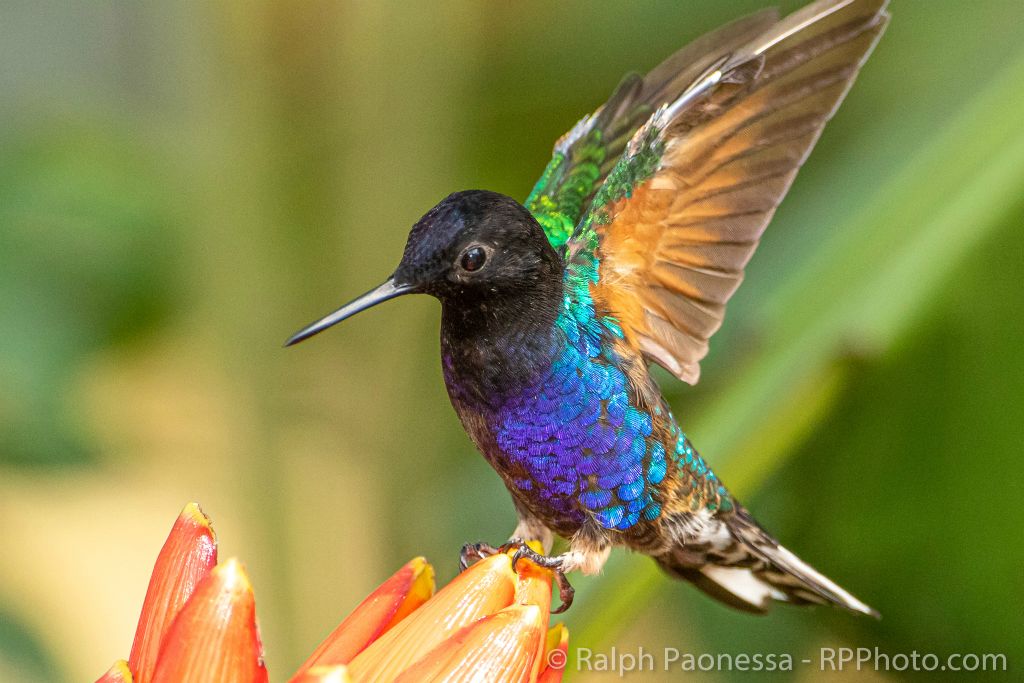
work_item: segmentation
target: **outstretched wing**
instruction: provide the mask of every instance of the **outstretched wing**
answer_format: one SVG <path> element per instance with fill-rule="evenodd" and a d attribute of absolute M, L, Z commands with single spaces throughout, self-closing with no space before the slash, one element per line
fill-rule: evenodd
<path fill-rule="evenodd" d="M 744 269 L 774 211 L 886 25 L 886 0 L 820 0 L 768 27 L 736 48 L 716 49 L 701 59 L 701 71 L 681 84 L 679 79 L 665 79 L 676 85 L 645 124 L 635 134 L 590 203 L 590 208 L 569 237 L 569 261 L 600 269 L 591 275 L 591 290 L 617 318 L 629 342 L 684 381 L 695 383 L 711 337 L 722 323 L 726 303 L 742 281 Z M 570 267 L 569 277 L 579 277 L 578 268 Z"/>
<path fill-rule="evenodd" d="M 672 100 L 708 68 L 717 55 L 738 48 L 764 32 L 777 21 L 777 12 L 771 8 L 740 19 L 701 37 L 678 51 L 643 78 L 636 74 L 627 75 L 602 107 L 582 119 L 556 143 L 552 159 L 526 201 L 526 206 L 541 224 L 553 246 L 559 249 L 566 243 L 609 173 L 622 156 L 630 139 L 662 103 Z"/>

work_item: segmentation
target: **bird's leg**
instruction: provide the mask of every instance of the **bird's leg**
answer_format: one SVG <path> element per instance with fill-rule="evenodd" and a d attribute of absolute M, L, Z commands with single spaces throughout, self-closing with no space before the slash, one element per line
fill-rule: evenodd
<path fill-rule="evenodd" d="M 572 604 L 575 591 L 564 573 L 569 569 L 567 561 L 570 555 L 569 553 L 556 556 L 541 555 L 526 544 L 521 543 L 512 558 L 512 566 L 514 571 L 518 562 L 524 558 L 539 566 L 553 571 L 559 590 L 559 595 L 562 603 L 557 610 L 552 610 L 551 614 L 557 614 L 567 611 Z"/>
<path fill-rule="evenodd" d="M 460 555 L 460 570 L 464 570 L 472 563 L 498 553 L 505 553 L 512 549 L 516 550 L 512 562 L 514 570 L 519 559 L 525 557 L 539 566 L 550 569 L 554 572 L 562 605 L 554 613 L 562 613 L 571 606 L 575 591 L 565 576 L 566 572 L 580 565 L 578 554 L 571 551 L 563 555 L 552 557 L 535 551 L 527 545 L 527 540 L 538 541 L 544 553 L 549 553 L 553 543 L 553 532 L 524 508 L 516 504 L 519 520 L 510 540 L 496 547 L 486 543 L 468 543 L 463 546 Z"/>
<path fill-rule="evenodd" d="M 554 571 L 562 604 L 554 613 L 562 613 L 572 605 L 574 590 L 565 576 L 570 572 L 578 570 L 587 576 L 599 573 L 610 554 L 611 544 L 606 531 L 593 524 L 586 524 L 571 538 L 569 550 L 561 555 L 555 556 L 542 555 L 535 552 L 527 546 L 520 546 L 513 558 L 513 568 L 517 560 L 524 557 L 538 565 Z"/>
<path fill-rule="evenodd" d="M 472 563 L 500 553 L 504 553 L 514 548 L 516 551 L 512 559 L 512 566 L 514 571 L 519 560 L 525 558 L 537 565 L 553 571 L 559 588 L 559 593 L 562 605 L 551 613 L 557 614 L 564 612 L 571 606 L 575 592 L 565 575 L 562 567 L 571 556 L 571 553 L 552 557 L 538 553 L 531 548 L 523 539 L 514 537 L 505 543 L 497 547 L 481 542 L 464 544 L 460 553 L 460 571 L 464 571 Z"/>
<path fill-rule="evenodd" d="M 554 538 L 552 531 L 538 519 L 530 514 L 521 509 L 517 508 L 519 515 L 519 521 L 509 540 L 509 543 L 523 539 L 534 541 L 538 541 L 541 545 L 543 554 L 550 553 Z"/>
<path fill-rule="evenodd" d="M 539 566 L 552 570 L 558 585 L 562 605 L 551 613 L 561 613 L 567 610 L 573 602 L 574 591 L 565 574 L 577 570 L 587 575 L 599 573 L 610 553 L 611 546 L 601 530 L 584 525 L 571 539 L 569 550 L 561 555 L 551 556 L 538 553 L 525 544 L 520 545 L 513 557 L 513 570 L 519 560 L 525 558 Z"/>
<path fill-rule="evenodd" d="M 610 553 L 611 545 L 601 529 L 584 526 L 571 538 L 569 550 L 561 555 L 553 556 L 540 553 L 531 548 L 523 538 L 515 536 L 497 548 L 484 543 L 468 544 L 463 547 L 461 565 L 464 569 L 468 565 L 470 556 L 480 559 L 500 552 L 516 549 L 511 562 L 514 570 L 520 559 L 527 559 L 538 566 L 554 571 L 562 605 L 552 613 L 562 613 L 571 606 L 575 592 L 566 575 L 572 571 L 579 570 L 588 575 L 595 574 L 601 570 Z M 553 534 L 545 526 L 522 517 L 515 533 L 530 532 L 529 538 L 540 540 L 545 553 L 549 551 Z"/>

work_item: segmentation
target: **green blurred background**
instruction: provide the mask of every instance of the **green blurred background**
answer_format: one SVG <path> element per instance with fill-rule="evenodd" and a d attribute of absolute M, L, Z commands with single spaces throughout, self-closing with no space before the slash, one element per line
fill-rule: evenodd
<path fill-rule="evenodd" d="M 462 541 L 504 538 L 515 522 L 508 495 L 464 435 L 446 399 L 437 358 L 438 306 L 427 298 L 400 299 L 292 351 L 279 346 L 296 328 L 382 280 L 396 264 L 409 226 L 431 205 L 456 188 L 491 188 L 523 199 L 546 162 L 554 140 L 606 97 L 623 72 L 648 68 L 691 38 L 766 4 L 760 0 L 606 2 L 234 2 L 192 3 L 8 0 L 0 8 L 0 585 L 0 680 L 89 680 L 128 652 L 152 563 L 176 513 L 189 500 L 200 500 L 219 532 L 222 557 L 241 556 L 253 578 L 272 677 L 282 680 L 360 598 L 407 558 L 425 553 L 449 580 Z M 577 606 L 566 615 L 574 647 L 712 652 L 786 652 L 815 658 L 819 647 L 879 647 L 886 652 L 1004 652 L 1017 676 L 1024 665 L 1024 483 L 1024 321 L 1024 127 L 1024 11 L 1019 0 L 895 0 L 891 27 L 775 217 L 695 389 L 658 375 L 687 431 L 728 484 L 785 544 L 883 612 L 878 622 L 828 610 L 777 609 L 766 619 L 737 614 L 661 576 L 645 558 L 616 553 L 602 578 L 578 579 Z M 863 672 L 846 678 L 901 679 L 909 674 Z M 699 680 L 753 677 L 726 672 L 698 674 Z M 806 665 L 784 678 L 819 679 Z"/>

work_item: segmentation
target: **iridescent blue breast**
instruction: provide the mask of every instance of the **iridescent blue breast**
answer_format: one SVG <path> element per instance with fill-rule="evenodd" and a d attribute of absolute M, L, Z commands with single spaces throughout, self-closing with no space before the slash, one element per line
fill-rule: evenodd
<path fill-rule="evenodd" d="M 605 528 L 626 530 L 642 519 L 653 520 L 662 512 L 657 486 L 664 480 L 668 465 L 663 441 L 665 433 L 654 430 L 655 419 L 666 417 L 659 406 L 651 414 L 640 407 L 615 350 L 623 334 L 613 318 L 590 315 L 577 316 L 569 303 L 558 319 L 559 348 L 549 368 L 531 385 L 504 400 L 489 416 L 489 427 L 499 449 L 495 464 L 509 475 L 511 485 L 539 516 L 556 528 L 578 528 L 589 515 Z"/>

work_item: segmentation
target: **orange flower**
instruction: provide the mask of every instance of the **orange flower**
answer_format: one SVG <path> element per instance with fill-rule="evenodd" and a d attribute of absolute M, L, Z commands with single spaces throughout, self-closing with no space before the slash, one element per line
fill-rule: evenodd
<path fill-rule="evenodd" d="M 497 554 L 475 564 L 434 595 L 434 571 L 424 558 L 414 558 L 370 594 L 317 648 L 291 679 L 292 683 L 344 683 L 366 681 L 476 680 L 554 683 L 560 682 L 568 646 L 568 631 L 560 624 L 549 630 L 552 573 L 523 560 L 514 572 L 509 554 Z M 118 662 L 96 683 L 139 683 L 172 681 L 265 682 L 267 678 L 256 620 L 252 586 L 237 559 L 216 566 L 216 542 L 209 521 L 194 503 L 182 511 L 159 555 L 149 586 L 130 659 Z"/>
<path fill-rule="evenodd" d="M 158 556 L 150 582 L 129 660 L 118 662 L 96 682 L 142 683 L 183 680 L 263 683 L 267 678 L 255 615 L 255 604 L 251 585 L 240 563 L 233 559 L 217 566 L 216 540 L 210 522 L 195 503 L 190 503 L 181 512 Z"/>
<path fill-rule="evenodd" d="M 128 664 L 138 683 L 146 683 L 152 679 L 160 646 L 174 619 L 202 581 L 208 576 L 217 562 L 217 543 L 210 521 L 196 503 L 188 503 L 178 517 L 157 559 L 144 602 Z"/>

